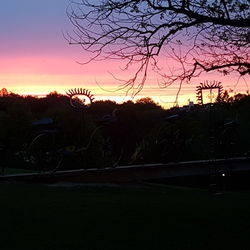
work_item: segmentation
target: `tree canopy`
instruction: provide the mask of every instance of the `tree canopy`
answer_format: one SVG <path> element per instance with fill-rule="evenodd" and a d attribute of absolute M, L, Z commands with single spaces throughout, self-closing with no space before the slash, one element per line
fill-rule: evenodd
<path fill-rule="evenodd" d="M 122 59 L 125 63 L 124 70 L 132 67 L 135 71 L 132 78 L 125 81 L 123 86 L 135 94 L 142 89 L 147 77 L 147 73 L 150 68 L 159 73 L 163 80 L 161 84 L 165 87 L 175 82 L 181 83 L 189 81 L 203 72 L 218 71 L 225 75 L 235 71 L 242 77 L 250 74 L 250 63 L 249 59 L 250 51 L 250 15 L 249 0 L 122 0 L 99 0 L 95 1 L 83 0 L 71 0 L 67 11 L 69 19 L 74 26 L 74 32 L 68 35 L 69 43 L 80 45 L 86 51 L 90 52 L 89 62 L 93 60 Z M 166 59 L 166 67 L 162 67 L 161 56 L 171 58 L 170 62 Z"/>
<path fill-rule="evenodd" d="M 180 161 L 210 159 L 211 141 L 211 125 L 215 132 L 214 146 L 215 157 L 219 159 L 227 157 L 243 157 L 245 153 L 250 152 L 250 135 L 249 131 L 250 123 L 249 111 L 250 107 L 250 94 L 238 94 L 230 98 L 225 91 L 222 98 L 214 104 L 213 118 L 211 119 L 210 109 L 205 105 L 195 105 L 191 107 L 174 108 L 164 110 L 149 98 L 142 98 L 135 103 L 131 101 L 120 104 L 109 101 L 95 101 L 89 109 L 85 110 L 84 117 L 82 111 L 71 107 L 69 97 L 52 92 L 44 98 L 35 98 L 31 96 L 24 97 L 13 94 L 0 96 L 0 164 L 0 171 L 4 159 L 6 166 L 18 167 L 27 169 L 54 170 L 74 169 L 87 167 L 91 168 L 122 165 L 141 163 Z"/>

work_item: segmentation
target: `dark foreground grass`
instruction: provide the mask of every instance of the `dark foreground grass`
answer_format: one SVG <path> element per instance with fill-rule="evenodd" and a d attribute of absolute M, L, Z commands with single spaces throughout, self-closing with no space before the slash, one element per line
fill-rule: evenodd
<path fill-rule="evenodd" d="M 21 169 L 11 168 L 7 168 L 4 170 L 4 174 L 7 175 L 23 174 L 30 173 L 35 173 L 38 171 L 34 170 L 30 169 L 31 170 Z"/>
<path fill-rule="evenodd" d="M 150 249 L 154 250 L 163 249 L 190 249 L 194 250 L 215 249 L 250 249 L 250 192 L 228 193 L 218 196 L 213 195 L 206 191 L 165 188 L 109 188 L 105 187 L 93 188 L 80 186 L 70 187 L 59 187 L 40 185 L 24 185 L 0 184 L 0 213 L 1 217 L 0 232 L 0 250 L 24 250 L 97 250 Z"/>

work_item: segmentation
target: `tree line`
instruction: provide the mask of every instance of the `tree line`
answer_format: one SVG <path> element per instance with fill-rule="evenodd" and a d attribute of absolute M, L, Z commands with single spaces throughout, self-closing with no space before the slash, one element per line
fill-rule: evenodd
<path fill-rule="evenodd" d="M 174 162 L 207 159 L 211 157 L 220 158 L 227 158 L 247 155 L 250 149 L 250 119 L 249 115 L 250 101 L 250 94 L 238 94 L 230 98 L 226 91 L 220 100 L 213 105 L 194 105 L 193 107 L 173 108 L 165 110 L 150 98 L 143 98 L 135 102 L 129 101 L 121 104 L 111 101 L 95 101 L 90 108 L 84 111 L 73 109 L 69 103 L 69 97 L 54 92 L 43 98 L 37 98 L 30 96 L 25 97 L 14 94 L 7 94 L 0 96 L 0 149 L 1 165 L 12 167 L 48 170 L 115 167 L 119 165 L 164 162 Z M 214 155 L 211 155 L 211 147 L 213 147 Z M 215 138 L 212 144 L 210 138 Z"/>

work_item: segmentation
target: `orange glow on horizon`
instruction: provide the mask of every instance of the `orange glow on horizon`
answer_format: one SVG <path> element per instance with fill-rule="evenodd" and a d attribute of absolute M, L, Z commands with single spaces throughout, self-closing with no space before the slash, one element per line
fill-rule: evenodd
<path fill-rule="evenodd" d="M 121 103 L 130 100 L 136 100 L 145 97 L 150 97 L 162 106 L 166 108 L 173 107 L 176 103 L 176 96 L 179 86 L 178 84 L 172 85 L 167 88 L 159 88 L 158 84 L 160 80 L 155 72 L 149 72 L 147 80 L 143 89 L 134 99 L 121 88 L 118 92 L 118 87 L 122 82 L 115 80 L 113 76 L 108 71 L 112 72 L 116 77 L 118 74 L 121 79 L 128 79 L 133 75 L 133 71 L 120 71 L 118 62 L 96 62 L 84 66 L 78 64 L 67 56 L 63 57 L 64 56 L 55 58 L 51 57 L 25 58 L 7 59 L 9 60 L 0 59 L 0 88 L 7 88 L 8 91 L 22 95 L 26 95 L 45 96 L 51 92 L 56 91 L 64 95 L 68 89 L 75 88 L 85 88 L 91 91 L 96 100 L 112 100 Z M 212 73 L 206 74 L 204 73 L 201 77 L 193 79 L 191 84 L 183 84 L 178 97 L 178 105 L 182 106 L 187 104 L 189 100 L 196 103 L 196 86 L 205 80 L 212 81 L 221 81 L 225 90 L 231 91 L 234 93 L 239 92 L 246 93 L 248 90 L 248 85 L 246 80 L 242 79 L 238 82 L 238 76 L 224 76 L 212 71 Z"/>

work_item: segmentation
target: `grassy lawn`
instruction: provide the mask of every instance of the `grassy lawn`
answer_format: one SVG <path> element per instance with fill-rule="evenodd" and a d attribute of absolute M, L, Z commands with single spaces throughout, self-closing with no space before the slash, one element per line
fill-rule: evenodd
<path fill-rule="evenodd" d="M 250 192 L 227 193 L 219 196 L 213 195 L 206 191 L 186 189 L 164 188 L 152 188 L 86 187 L 82 186 L 64 187 L 37 185 L 0 184 L 0 204 L 1 220 L 0 233 L 2 250 L 22 249 L 27 250 L 89 250 L 97 250 L 150 249 L 154 250 L 163 249 L 175 250 L 180 249 L 200 250 L 207 249 L 250 249 Z"/>
<path fill-rule="evenodd" d="M 31 170 L 31 169 L 29 170 L 25 169 L 9 168 L 5 168 L 4 173 L 6 175 L 21 174 L 30 173 L 34 173 L 38 171 L 35 170 Z"/>

